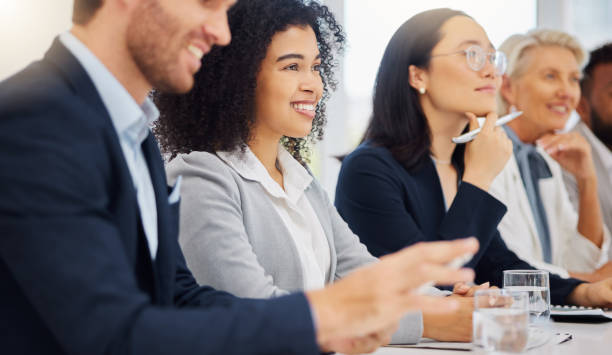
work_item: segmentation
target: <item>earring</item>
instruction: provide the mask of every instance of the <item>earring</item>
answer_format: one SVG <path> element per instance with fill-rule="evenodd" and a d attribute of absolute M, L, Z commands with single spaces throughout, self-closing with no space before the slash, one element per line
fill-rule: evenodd
<path fill-rule="evenodd" d="M 509 108 L 510 113 L 513 113 L 517 111 L 517 109 L 515 105 L 511 105 Z"/>
<path fill-rule="evenodd" d="M 421 95 L 422 93 L 422 95 L 426 93 L 426 88 L 424 87 L 420 87 L 422 88 L 418 88 L 420 89 L 418 90 Z"/>

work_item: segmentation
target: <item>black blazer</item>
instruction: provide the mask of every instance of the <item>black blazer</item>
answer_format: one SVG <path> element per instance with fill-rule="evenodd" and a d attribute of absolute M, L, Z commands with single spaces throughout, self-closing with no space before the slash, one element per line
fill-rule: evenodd
<path fill-rule="evenodd" d="M 364 143 L 344 159 L 336 190 L 335 203 L 340 214 L 373 255 L 380 256 L 396 251 L 406 246 L 423 241 L 447 240 L 475 236 L 480 242 L 480 250 L 467 265 L 475 270 L 477 283 L 489 281 L 500 288 L 503 284 L 503 270 L 514 269 L 534 269 L 509 250 L 497 230 L 497 226 L 506 212 L 506 206 L 484 191 L 466 182 L 460 183 L 456 196 L 447 212 L 438 175 L 433 163 L 429 160 L 414 172 L 409 172 L 394 158 L 388 149 Z M 563 279 L 556 275 L 550 274 L 551 301 L 556 304 L 565 304 L 567 297 L 581 281 L 573 279 Z"/>
<path fill-rule="evenodd" d="M 303 293 L 272 300 L 243 300 L 207 287 L 199 287 L 187 267 L 178 243 L 178 204 L 169 205 L 164 169 L 155 139 L 151 133 L 142 146 L 148 164 L 157 202 L 159 247 L 155 262 L 151 260 L 140 219 L 134 187 L 113 124 L 92 82 L 77 60 L 57 39 L 44 58 L 0 84 L 0 290 L 0 354 L 272 354 L 318 354 L 309 306 Z"/>

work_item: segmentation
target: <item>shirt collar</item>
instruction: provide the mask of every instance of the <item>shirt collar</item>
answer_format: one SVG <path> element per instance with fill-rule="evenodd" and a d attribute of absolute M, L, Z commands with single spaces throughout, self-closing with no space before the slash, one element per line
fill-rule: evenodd
<path fill-rule="evenodd" d="M 150 125 L 159 117 L 159 111 L 148 97 L 141 107 L 98 58 L 77 38 L 70 31 L 60 34 L 59 39 L 66 48 L 73 54 L 83 67 L 91 79 L 99 94 L 110 116 L 114 126 L 119 136 L 125 136 L 133 143 L 142 143 L 148 134 Z"/>
<path fill-rule="evenodd" d="M 509 126 L 505 125 L 503 127 L 509 139 L 512 141 L 514 150 L 522 146 L 529 145 L 531 144 L 525 143 L 518 137 L 518 136 Z"/>
<path fill-rule="evenodd" d="M 269 194 L 277 198 L 288 198 L 293 204 L 297 201 L 311 183 L 313 178 L 303 166 L 279 143 L 277 159 L 280 169 L 283 174 L 283 178 L 285 190 L 271 177 L 265 167 L 248 146 L 244 152 L 239 149 L 230 152 L 224 151 L 219 151 L 215 153 L 241 176 L 246 179 L 260 183 Z"/>

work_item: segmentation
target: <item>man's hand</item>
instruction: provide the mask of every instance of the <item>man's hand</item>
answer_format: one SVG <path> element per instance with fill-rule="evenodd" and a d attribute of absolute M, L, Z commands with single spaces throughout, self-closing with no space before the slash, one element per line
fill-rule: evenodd
<path fill-rule="evenodd" d="M 576 287 L 568 297 L 568 301 L 571 303 L 587 307 L 612 307 L 612 278 L 593 283 L 583 283 Z"/>
<path fill-rule="evenodd" d="M 444 314 L 423 312 L 423 324 L 424 326 L 423 337 L 430 338 L 441 341 L 469 342 L 472 338 L 472 316 L 474 308 L 474 301 L 473 297 L 457 297 L 454 299 L 459 302 L 460 306 L 455 312 Z"/>
<path fill-rule="evenodd" d="M 396 323 L 376 333 L 369 334 L 363 337 L 348 339 L 333 340 L 328 343 L 323 345 L 321 348 L 324 352 L 331 351 L 339 352 L 345 354 L 360 354 L 373 352 L 381 346 L 387 345 L 390 341 L 393 333 L 398 329 L 398 323 Z"/>
<path fill-rule="evenodd" d="M 459 282 L 454 285 L 453 290 L 453 294 L 450 296 L 456 296 L 473 297 L 477 290 L 483 290 L 491 288 L 498 288 L 494 286 L 490 287 L 490 282 L 486 282 L 480 285 L 469 286 L 469 285 L 463 282 Z"/>
<path fill-rule="evenodd" d="M 579 279 L 584 280 L 590 282 L 596 282 L 604 280 L 612 277 L 612 261 L 609 261 L 598 269 L 591 273 L 587 273 L 571 272 L 570 270 L 570 276 Z"/>
<path fill-rule="evenodd" d="M 473 280 L 474 274 L 470 269 L 455 270 L 446 266 L 452 260 L 467 253 L 475 254 L 478 248 L 478 242 L 474 237 L 462 240 L 448 241 L 417 244 L 381 258 L 380 262 L 360 268 L 343 279 L 321 290 L 307 292 L 306 295 L 312 307 L 317 328 L 317 341 L 321 347 L 345 339 L 361 338 L 387 329 L 397 323 L 406 312 L 413 310 L 421 310 L 432 314 L 454 312 L 459 306 L 459 302 L 453 299 L 421 295 L 415 292 L 419 287 L 431 281 L 443 284 L 450 284 L 461 281 L 467 282 Z"/>

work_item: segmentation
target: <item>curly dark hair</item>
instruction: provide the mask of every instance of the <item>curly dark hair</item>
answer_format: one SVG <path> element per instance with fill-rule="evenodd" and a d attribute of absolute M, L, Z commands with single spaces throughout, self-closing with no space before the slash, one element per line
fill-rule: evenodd
<path fill-rule="evenodd" d="M 282 142 L 288 151 L 302 164 L 307 164 L 311 143 L 323 138 L 323 128 L 326 122 L 325 103 L 337 84 L 334 72 L 339 63 L 334 57 L 344 51 L 345 34 L 328 8 L 314 0 L 249 0 L 238 2 L 228 13 L 228 21 L 232 36 L 232 42 L 226 47 L 215 47 L 202 60 L 202 69 L 196 74 L 194 88 L 187 94 L 181 95 L 153 92 L 153 98 L 160 111 L 160 117 L 154 128 L 163 152 L 174 158 L 177 154 L 195 151 L 230 151 L 240 147 L 243 151 L 251 138 L 251 129 L 254 123 L 256 79 L 271 40 L 276 33 L 284 31 L 291 26 L 311 26 L 316 36 L 321 58 L 320 73 L 324 88 L 321 100 L 317 107 L 312 129 L 309 135 L 303 138 L 283 137 Z"/>

